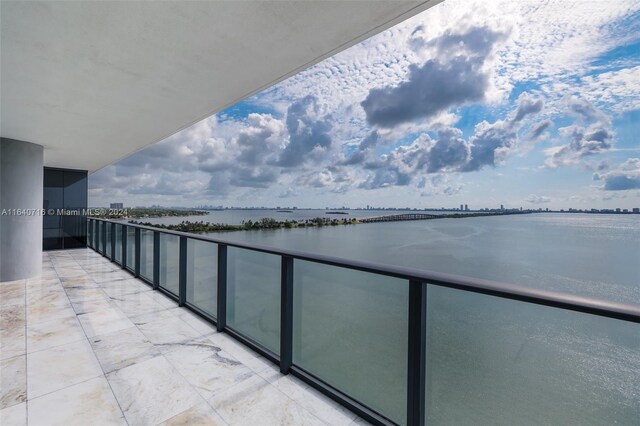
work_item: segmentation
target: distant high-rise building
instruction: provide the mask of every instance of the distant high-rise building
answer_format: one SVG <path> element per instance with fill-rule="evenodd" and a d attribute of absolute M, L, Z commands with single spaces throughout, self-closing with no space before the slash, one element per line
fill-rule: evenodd
<path fill-rule="evenodd" d="M 500 206 L 501 211 L 502 210 L 504 210 L 504 206 L 502 203 Z"/>
<path fill-rule="evenodd" d="M 460 209 L 461 211 L 464 210 L 463 205 L 462 203 L 460 206 Z"/>
<path fill-rule="evenodd" d="M 464 206 L 464 210 L 467 211 L 469 210 L 468 206 L 466 203 Z"/>
<path fill-rule="evenodd" d="M 640 208 L 633 208 L 632 211 L 634 213 L 640 213 Z"/>
<path fill-rule="evenodd" d="M 123 209 L 123 203 L 110 203 L 110 208 L 113 209 Z"/>
<path fill-rule="evenodd" d="M 616 208 L 616 213 L 620 213 L 621 211 L 621 209 L 620 208 Z"/>

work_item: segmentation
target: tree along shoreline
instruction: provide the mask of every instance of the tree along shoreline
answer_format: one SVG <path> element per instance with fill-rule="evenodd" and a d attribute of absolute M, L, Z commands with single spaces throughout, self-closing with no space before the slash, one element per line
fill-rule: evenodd
<path fill-rule="evenodd" d="M 133 219 L 146 218 L 172 217 L 189 216 L 203 216 L 208 215 L 208 212 L 203 210 L 183 209 L 153 208 L 145 208 L 135 207 L 133 208 L 112 209 L 110 208 L 93 208 L 90 217 L 109 219 L 122 219 L 135 218 Z"/>
<path fill-rule="evenodd" d="M 313 219 L 299 220 L 291 220 L 279 221 L 272 218 L 265 218 L 255 221 L 247 220 L 238 225 L 233 225 L 200 221 L 183 221 L 178 224 L 159 224 L 130 220 L 128 223 L 136 225 L 140 225 L 175 231 L 197 233 L 222 232 L 234 231 L 265 230 L 320 227 L 331 226 L 335 226 L 354 225 L 364 223 L 355 218 L 344 218 L 340 219 L 322 218 L 318 217 Z M 532 212 L 526 211 L 521 212 L 472 213 L 464 214 L 457 213 L 451 214 L 439 215 L 428 218 L 418 219 L 419 220 L 446 219 L 444 218 L 456 219 L 485 216 L 498 216 L 518 214 L 526 214 Z"/>

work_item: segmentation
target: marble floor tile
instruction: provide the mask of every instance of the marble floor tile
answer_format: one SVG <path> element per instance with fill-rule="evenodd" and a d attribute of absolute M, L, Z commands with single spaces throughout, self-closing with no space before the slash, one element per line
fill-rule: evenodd
<path fill-rule="evenodd" d="M 28 401 L 28 408 L 29 424 L 36 425 L 84 426 L 89 425 L 127 425 L 125 419 L 105 377 L 100 376 L 42 396 Z"/>
<path fill-rule="evenodd" d="M 27 404 L 28 403 L 24 402 L 19 404 L 0 410 L 0 425 L 5 426 L 27 426 Z"/>
<path fill-rule="evenodd" d="M 86 273 L 83 268 L 76 264 L 72 265 L 68 265 L 62 266 L 54 265 L 56 272 L 60 278 L 67 277 L 83 276 L 87 274 Z"/>
<path fill-rule="evenodd" d="M 26 352 L 26 334 L 24 329 L 19 330 L 13 329 L 15 330 L 0 330 L 0 359 L 5 359 L 14 357 L 20 355 L 24 355 Z"/>
<path fill-rule="evenodd" d="M 7 285 L 19 284 L 23 284 L 25 283 L 25 279 L 20 279 L 18 280 L 4 281 L 0 282 L 0 286 Z"/>
<path fill-rule="evenodd" d="M 284 376 L 280 372 L 278 366 L 274 364 L 273 366 L 257 374 L 265 379 L 265 380 L 292 399 L 296 400 L 303 397 L 303 393 L 309 386 L 305 383 L 291 375 Z"/>
<path fill-rule="evenodd" d="M 78 262 L 81 267 L 88 273 L 90 274 L 104 272 L 110 272 L 114 271 L 119 270 L 119 267 L 113 265 L 105 261 L 100 261 L 98 262 L 94 261 L 89 262 Z"/>
<path fill-rule="evenodd" d="M 81 314 L 77 317 L 88 338 L 98 335 L 125 329 L 134 326 L 127 316 L 118 309 L 116 308 L 110 308 Z"/>
<path fill-rule="evenodd" d="M 61 285 L 52 286 L 47 289 L 43 289 L 40 291 L 27 291 L 26 302 L 29 305 L 43 304 L 46 305 L 61 305 L 68 304 L 69 301 L 66 293 Z"/>
<path fill-rule="evenodd" d="M 356 418 L 356 414 L 338 404 L 315 389 L 308 386 L 293 394 L 294 399 L 297 403 L 323 421 L 329 424 L 339 426 L 347 426 Z M 285 376 L 277 381 L 288 380 Z M 282 387 L 276 382 L 275 387 Z"/>
<path fill-rule="evenodd" d="M 0 359 L 12 358 L 18 355 L 22 355 L 26 353 L 26 324 L 25 309 L 24 305 L 8 305 L 0 307 Z"/>
<path fill-rule="evenodd" d="M 132 425 L 154 425 L 167 420 L 179 414 L 200 402 L 202 397 L 189 385 L 163 356 L 159 356 L 107 374 L 107 378 L 120 405 L 123 409 L 127 421 Z"/>
<path fill-rule="evenodd" d="M 21 355 L 16 357 L 11 358 L 0 361 L 0 410 L 26 401 L 27 396 L 26 381 L 26 355 Z"/>
<path fill-rule="evenodd" d="M 80 301 L 97 300 L 104 300 L 108 298 L 108 297 L 102 289 L 97 287 L 71 287 L 66 289 L 67 294 L 71 303 L 76 303 Z"/>
<path fill-rule="evenodd" d="M 127 315 L 131 317 L 148 313 L 165 310 L 165 308 L 152 299 L 148 294 L 150 292 L 143 292 L 141 293 L 136 293 L 120 296 L 116 298 L 111 298 L 118 308 L 122 310 Z"/>
<path fill-rule="evenodd" d="M 105 373 L 124 368 L 134 364 L 139 363 L 160 355 L 159 350 L 135 327 L 131 327 L 126 329 L 106 334 L 96 336 L 90 339 L 92 347 Z"/>
<path fill-rule="evenodd" d="M 274 364 L 267 359 L 261 356 L 246 346 L 231 337 L 225 333 L 217 333 L 207 336 L 213 343 L 220 347 L 226 352 L 230 354 L 240 362 L 256 372 L 260 372 L 270 367 Z"/>
<path fill-rule="evenodd" d="M 159 426 L 226 426 L 227 424 L 212 408 L 208 403 L 202 402 L 188 409 L 166 421 L 159 424 Z"/>
<path fill-rule="evenodd" d="M 58 276 L 63 283 L 64 283 L 65 280 L 69 281 L 70 280 L 76 280 L 81 281 L 87 279 L 87 274 L 84 270 L 80 269 L 77 273 L 68 273 L 62 274 L 58 271 Z"/>
<path fill-rule="evenodd" d="M 204 335 L 217 332 L 215 324 L 209 322 L 203 318 L 183 307 L 181 307 L 176 309 L 175 314 L 176 316 L 184 321 L 192 327 L 197 331 Z"/>
<path fill-rule="evenodd" d="M 254 376 L 222 392 L 216 394 L 208 401 L 214 409 L 228 424 L 249 425 L 324 425 L 326 424 L 260 377 L 254 374 Z"/>
<path fill-rule="evenodd" d="M 49 269 L 47 269 L 43 270 L 40 276 L 41 279 L 59 279 L 59 277 L 55 269 L 53 268 Z"/>
<path fill-rule="evenodd" d="M 128 294 L 144 292 L 148 292 L 153 291 L 151 287 L 136 279 L 128 279 L 124 280 L 120 280 L 109 282 L 102 283 L 101 287 L 109 297 L 117 298 Z"/>
<path fill-rule="evenodd" d="M 86 337 L 75 315 L 72 315 L 67 317 L 44 322 L 40 322 L 36 324 L 27 323 L 27 353 L 30 353 L 57 346 L 64 344 L 86 339 Z"/>
<path fill-rule="evenodd" d="M 58 277 L 50 278 L 46 278 L 41 275 L 41 276 L 33 279 L 27 280 L 26 287 L 27 294 L 40 291 L 47 290 L 51 288 L 62 288 L 61 283 Z"/>
<path fill-rule="evenodd" d="M 153 300 L 165 308 L 173 308 L 177 306 L 177 302 L 175 301 L 163 294 L 158 291 L 155 291 L 148 294 L 151 298 Z"/>
<path fill-rule="evenodd" d="M 115 304 L 109 299 L 103 299 L 101 300 L 83 300 L 72 303 L 72 306 L 77 315 L 108 309 L 114 308 Z"/>
<path fill-rule="evenodd" d="M 83 276 L 65 277 L 61 277 L 61 282 L 62 286 L 66 289 L 71 288 L 81 288 L 92 287 L 97 288 L 98 286 L 93 279 L 92 279 L 87 275 L 81 275 Z"/>
<path fill-rule="evenodd" d="M 118 268 L 109 272 L 103 272 L 91 273 L 91 277 L 94 281 L 98 283 L 114 281 L 119 280 L 130 279 L 132 275 Z"/>
<path fill-rule="evenodd" d="M 151 322 L 138 326 L 140 330 L 154 345 L 170 345 L 177 344 L 191 340 L 201 336 L 202 335 L 186 323 L 177 317 L 173 317 Z"/>
<path fill-rule="evenodd" d="M 141 326 L 150 323 L 163 320 L 169 320 L 176 317 L 177 313 L 178 307 L 172 307 L 174 308 L 164 309 L 160 311 L 151 312 L 143 314 L 130 317 L 136 326 Z"/>
<path fill-rule="evenodd" d="M 191 385 L 206 399 L 210 398 L 217 392 L 221 392 L 253 376 L 254 372 L 208 340 L 203 338 L 183 343 L 174 350 L 164 355 Z"/>
<path fill-rule="evenodd" d="M 33 398 L 103 375 L 102 370 L 88 341 L 84 340 L 28 354 L 27 359 L 27 390 L 29 398 Z"/>
<path fill-rule="evenodd" d="M 4 306 L 16 304 L 24 304 L 25 294 L 25 280 L 20 280 L 18 281 L 6 282 L 0 283 L 0 306 Z"/>
<path fill-rule="evenodd" d="M 60 319 L 76 315 L 69 301 L 65 302 L 61 302 L 56 304 L 33 304 L 27 305 L 26 313 L 26 317 L 29 325 L 33 325 L 38 323 L 50 321 L 56 319 Z"/>

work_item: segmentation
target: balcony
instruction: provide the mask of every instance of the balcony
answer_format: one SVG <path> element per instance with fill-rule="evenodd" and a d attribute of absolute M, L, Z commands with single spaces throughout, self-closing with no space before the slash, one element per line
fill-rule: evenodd
<path fill-rule="evenodd" d="M 127 423 L 131 425 L 212 423 L 217 424 L 389 424 L 604 423 L 633 424 L 640 410 L 639 308 L 487 281 L 247 245 L 197 235 L 95 219 L 88 220 L 88 248 L 44 253 L 44 271 L 40 278 L 2 284 L 2 424 L 92 424 Z"/>
<path fill-rule="evenodd" d="M 5 425 L 64 425 L 249 424 L 365 424 L 355 415 L 294 377 L 281 375 L 276 365 L 238 342 L 186 308 L 178 307 L 174 301 L 90 249 L 77 249 L 43 253 L 43 272 L 40 278 L 1 283 L 0 288 L 1 309 L 0 362 L 0 424 Z"/>

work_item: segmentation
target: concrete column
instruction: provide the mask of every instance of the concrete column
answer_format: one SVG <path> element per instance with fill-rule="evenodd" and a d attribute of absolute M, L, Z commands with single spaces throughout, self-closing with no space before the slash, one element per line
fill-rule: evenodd
<path fill-rule="evenodd" d="M 39 275 L 42 269 L 43 223 L 40 211 L 43 206 L 43 147 L 35 144 L 0 137 L 0 282 L 29 278 Z"/>

